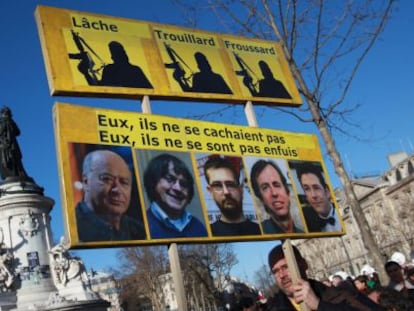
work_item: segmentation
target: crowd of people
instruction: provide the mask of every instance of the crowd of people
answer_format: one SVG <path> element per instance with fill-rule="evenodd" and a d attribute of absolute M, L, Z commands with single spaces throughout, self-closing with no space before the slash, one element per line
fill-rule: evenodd
<path fill-rule="evenodd" d="M 297 282 L 293 282 L 293 277 L 287 263 L 282 245 L 278 245 L 269 252 L 268 259 L 269 267 L 278 287 L 278 291 L 275 295 L 264 300 L 250 297 L 241 297 L 238 303 L 231 311 L 301 311 L 300 305 L 305 304 L 309 310 L 330 311 L 376 310 L 381 311 L 414 311 L 414 263 L 407 263 L 403 255 L 397 251 L 386 263 L 384 267 L 389 279 L 386 283 L 380 281 L 378 275 L 372 267 L 364 266 L 359 275 L 353 277 L 342 271 L 320 280 L 310 279 L 307 274 L 308 264 L 296 247 L 292 246 L 293 253 L 297 263 L 300 276 Z"/>

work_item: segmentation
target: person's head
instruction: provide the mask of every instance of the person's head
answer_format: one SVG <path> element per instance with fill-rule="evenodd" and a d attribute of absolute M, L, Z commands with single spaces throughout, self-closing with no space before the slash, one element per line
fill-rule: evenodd
<path fill-rule="evenodd" d="M 262 74 L 264 78 L 272 78 L 274 77 L 272 72 L 269 66 L 265 61 L 261 60 L 258 64 Z"/>
<path fill-rule="evenodd" d="M 251 168 L 250 178 L 253 190 L 255 194 L 262 202 L 267 212 L 271 214 L 274 218 L 283 220 L 290 218 L 290 204 L 289 189 L 286 178 L 278 166 L 273 161 L 259 160 Z"/>
<path fill-rule="evenodd" d="M 116 63 L 120 62 L 121 63 L 128 63 L 129 61 L 128 56 L 122 44 L 116 41 L 111 41 L 109 44 L 109 48 L 112 60 Z"/>
<path fill-rule="evenodd" d="M 197 65 L 200 71 L 211 71 L 212 69 L 210 64 L 207 58 L 204 54 L 200 52 L 196 52 L 194 55 Z"/>
<path fill-rule="evenodd" d="M 144 184 L 148 198 L 152 202 L 156 202 L 161 209 L 171 218 L 177 218 L 181 216 L 184 211 L 186 206 L 190 203 L 194 195 L 194 180 L 189 170 L 183 161 L 176 157 L 170 154 L 161 154 L 151 159 L 151 160 L 145 170 L 144 175 Z"/>
<path fill-rule="evenodd" d="M 321 168 L 314 165 L 310 163 L 302 163 L 296 170 L 298 179 L 305 194 L 306 198 L 308 202 L 317 213 L 323 216 L 328 216 L 331 209 L 331 197 L 328 185 L 326 184 Z"/>
<path fill-rule="evenodd" d="M 1 109 L 0 114 L 4 117 L 10 118 L 12 117 L 12 113 L 10 108 L 6 106 L 3 106 Z"/>
<path fill-rule="evenodd" d="M 279 288 L 288 296 L 291 297 L 293 294 L 293 283 L 292 279 L 285 256 L 282 245 L 277 245 L 270 251 L 268 257 L 268 261 L 269 267 Z M 293 252 L 302 278 L 307 280 L 306 271 L 308 268 L 307 262 L 302 256 L 297 248 L 293 244 L 292 246 Z"/>
<path fill-rule="evenodd" d="M 320 282 L 329 287 L 330 287 L 332 286 L 332 282 L 331 281 L 328 277 L 325 277 L 323 278 L 319 281 L 322 281 Z"/>
<path fill-rule="evenodd" d="M 366 292 L 366 291 L 368 287 L 368 276 L 364 275 L 358 275 L 353 281 L 354 284 L 357 289 L 361 292 Z"/>
<path fill-rule="evenodd" d="M 384 266 L 387 274 L 390 280 L 396 283 L 400 283 L 403 282 L 404 278 L 403 270 L 402 268 L 397 262 L 393 261 L 388 261 Z"/>
<path fill-rule="evenodd" d="M 223 221 L 239 220 L 243 215 L 243 186 L 239 181 L 239 172 L 230 161 L 224 158 L 218 156 L 209 158 L 204 165 L 204 173 L 207 183 L 207 189 L 211 195 L 220 210 L 221 213 L 224 217 Z"/>
<path fill-rule="evenodd" d="M 345 281 L 345 280 L 341 275 L 337 274 L 332 277 L 332 281 L 331 282 L 334 287 L 338 287 L 341 283 Z"/>
<path fill-rule="evenodd" d="M 115 152 L 108 150 L 96 150 L 87 154 L 83 161 L 82 178 L 84 196 L 84 200 L 88 207 L 95 211 L 95 213 L 104 218 L 118 218 L 127 211 L 130 202 L 132 185 L 132 177 L 131 172 L 127 164 L 123 158 Z"/>

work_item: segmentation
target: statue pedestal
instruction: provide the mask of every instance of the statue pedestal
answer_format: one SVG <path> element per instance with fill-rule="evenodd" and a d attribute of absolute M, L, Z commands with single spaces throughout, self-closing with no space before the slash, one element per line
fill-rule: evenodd
<path fill-rule="evenodd" d="M 57 291 L 50 274 L 48 249 L 50 244 L 50 227 L 49 214 L 55 202 L 51 199 L 43 196 L 43 189 L 38 186 L 30 179 L 22 179 L 24 180 L 12 181 L 8 180 L 4 181 L 0 184 L 0 228 L 2 232 L 2 250 L 11 253 L 13 257 L 11 267 L 9 265 L 9 270 L 13 271 L 13 282 L 12 286 L 16 289 L 16 305 L 19 310 L 24 310 L 36 303 L 43 302 L 48 299 L 50 292 Z"/>
<path fill-rule="evenodd" d="M 49 214 L 54 204 L 53 200 L 44 196 L 43 191 L 25 171 L 21 160 L 22 156 L 16 137 L 20 134 L 20 130 L 12 118 L 11 108 L 3 107 L 0 111 L 1 158 L 0 163 L 0 175 L 3 180 L 0 183 L 0 310 L 89 310 L 102 311 L 109 307 L 109 303 L 100 299 L 93 299 L 88 301 L 86 295 L 79 297 L 85 301 L 68 300 L 60 295 L 55 285 L 53 276 L 57 271 L 51 271 L 49 251 L 52 245 L 52 238 Z M 74 288 L 68 286 L 69 294 L 78 293 Z M 85 292 L 81 286 L 81 293 Z"/>
<path fill-rule="evenodd" d="M 53 303 L 45 307 L 42 307 L 38 309 L 34 309 L 32 310 L 51 311 L 82 311 L 86 310 L 91 311 L 107 311 L 110 306 L 110 303 L 99 299 L 94 301 L 66 301 Z"/>
<path fill-rule="evenodd" d="M 0 293 L 0 310 L 10 310 L 15 307 L 16 303 L 16 296 L 14 292 L 3 292 L 5 293 Z"/>
<path fill-rule="evenodd" d="M 39 282 L 28 285 L 28 284 L 23 285 L 17 292 L 17 299 L 16 304 L 17 310 L 33 310 L 34 305 L 41 305 L 45 303 L 49 299 L 50 293 L 56 291 L 54 284 L 48 280 L 39 280 Z"/>
<path fill-rule="evenodd" d="M 67 299 L 80 301 L 83 300 L 92 300 L 99 299 L 98 295 L 85 285 L 82 281 L 78 280 L 79 281 L 72 281 L 68 283 L 65 287 L 61 288 L 59 288 L 59 294 Z"/>
<path fill-rule="evenodd" d="M 8 180 L 0 182 L 0 272 L 8 272 L 7 283 L 0 283 L 0 299 L 7 296 L 7 304 L 0 303 L 0 310 L 94 310 L 98 311 L 105 310 L 109 307 L 109 303 L 100 299 L 91 291 L 86 290 L 81 280 L 73 280 L 64 287 L 56 288 L 51 268 L 49 251 L 52 245 L 49 214 L 54 204 L 53 200 L 43 195 L 43 189 L 35 184 L 31 179 Z M 12 257 L 5 257 L 9 252 Z M 1 290 L 9 292 L 1 294 Z"/>

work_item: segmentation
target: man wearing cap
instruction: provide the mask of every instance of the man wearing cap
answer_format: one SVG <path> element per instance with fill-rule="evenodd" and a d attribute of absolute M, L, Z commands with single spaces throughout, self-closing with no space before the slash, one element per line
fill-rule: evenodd
<path fill-rule="evenodd" d="M 299 304 L 303 302 L 307 305 L 310 310 L 327 311 L 376 310 L 383 310 L 380 306 L 367 299 L 358 299 L 350 292 L 332 287 L 328 287 L 317 281 L 307 278 L 306 273 L 308 266 L 306 261 L 295 246 L 292 246 L 294 254 L 300 273 L 301 277 L 295 285 L 293 282 L 282 247 L 282 245 L 278 245 L 271 250 L 268 257 L 268 261 L 270 269 L 280 290 L 275 296 L 268 301 L 268 311 L 295 311 L 300 310 Z"/>

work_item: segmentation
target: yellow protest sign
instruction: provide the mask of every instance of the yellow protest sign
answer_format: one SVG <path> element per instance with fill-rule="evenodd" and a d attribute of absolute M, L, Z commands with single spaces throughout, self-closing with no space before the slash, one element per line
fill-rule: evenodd
<path fill-rule="evenodd" d="M 327 176 L 318 141 L 315 135 L 175 118 L 170 117 L 88 107 L 57 103 L 54 108 L 55 129 L 66 229 L 73 247 L 119 246 L 142 244 L 264 240 L 342 235 L 345 231 Z M 324 208 L 333 215 L 326 215 L 330 223 L 324 224 L 311 209 L 312 202 L 307 196 L 308 182 L 317 183 L 316 178 L 323 180 L 320 195 L 327 199 Z"/>
<path fill-rule="evenodd" d="M 242 104 L 249 101 L 271 105 L 298 106 L 302 101 L 280 45 L 274 42 L 227 35 L 161 24 L 43 6 L 38 6 L 36 16 L 50 88 L 53 95 L 90 96 L 139 98 L 149 94 L 152 98 L 181 100 L 214 101 Z"/>

